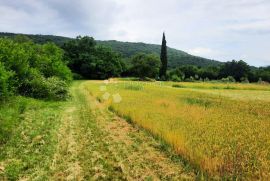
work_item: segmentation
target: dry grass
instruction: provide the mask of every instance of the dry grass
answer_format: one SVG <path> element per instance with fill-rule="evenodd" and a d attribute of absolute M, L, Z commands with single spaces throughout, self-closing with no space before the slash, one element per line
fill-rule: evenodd
<path fill-rule="evenodd" d="M 184 88 L 173 88 L 171 83 L 161 84 L 159 82 L 153 83 L 144 83 L 121 81 L 107 84 L 97 81 L 89 81 L 87 88 L 94 95 L 120 115 L 134 122 L 167 141 L 176 151 L 196 167 L 214 177 L 247 179 L 265 179 L 270 177 L 270 134 L 269 130 L 270 126 L 270 95 L 269 86 L 265 85 L 247 84 L 238 84 L 228 85 L 235 87 L 227 90 L 228 84 L 222 84 L 184 83 Z M 111 99 L 107 100 L 102 99 L 103 92 L 98 88 L 102 85 L 106 85 L 108 92 L 112 95 L 119 92 L 123 100 L 118 104 L 114 103 Z"/>

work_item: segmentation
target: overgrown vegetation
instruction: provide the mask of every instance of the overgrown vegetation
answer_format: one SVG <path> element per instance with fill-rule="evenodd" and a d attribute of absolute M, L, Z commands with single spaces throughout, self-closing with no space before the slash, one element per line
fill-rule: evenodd
<path fill-rule="evenodd" d="M 105 79 L 111 77 L 118 77 L 122 73 L 124 68 L 124 64 L 121 59 L 120 55 L 118 53 L 114 52 L 109 48 L 102 46 L 97 46 L 95 40 L 91 37 L 82 37 L 78 36 L 75 40 L 72 40 L 64 44 L 63 48 L 65 51 L 65 57 L 68 62 L 68 65 L 73 72 L 85 79 Z"/>
<path fill-rule="evenodd" d="M 19 37 L 13 40 L 5 38 L 0 39 L 0 98 L 4 99 L 12 94 L 17 96 L 17 94 L 36 98 L 49 99 L 66 99 L 68 95 L 68 89 L 67 85 L 72 79 L 71 72 L 63 60 L 63 51 L 53 43 L 47 43 L 43 45 L 39 45 L 25 39 Z"/>

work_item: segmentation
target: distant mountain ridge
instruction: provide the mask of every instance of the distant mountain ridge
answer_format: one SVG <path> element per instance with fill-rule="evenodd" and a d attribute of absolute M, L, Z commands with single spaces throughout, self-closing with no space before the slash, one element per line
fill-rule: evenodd
<path fill-rule="evenodd" d="M 114 51 L 116 51 L 120 53 L 125 57 L 130 57 L 135 54 L 139 52 L 148 53 L 154 53 L 159 55 L 160 53 L 161 46 L 160 45 L 150 44 L 138 42 L 139 43 L 129 42 L 123 42 L 114 40 L 104 41 L 97 40 L 97 44 L 98 44 L 111 47 Z M 185 65 L 194 65 L 203 67 L 210 66 L 217 66 L 222 64 L 222 62 L 221 62 L 200 57 L 191 55 L 183 51 L 168 47 L 168 64 L 169 68 L 174 68 L 178 66 Z M 59 36 L 49 35 L 37 35 L 27 34 L 5 33 L 0 33 L 0 37 L 11 37 L 11 38 L 17 35 L 23 35 L 28 37 L 33 40 L 33 42 L 41 44 L 43 44 L 47 42 L 53 42 L 58 45 L 61 46 L 67 41 L 71 40 L 73 38 Z"/>

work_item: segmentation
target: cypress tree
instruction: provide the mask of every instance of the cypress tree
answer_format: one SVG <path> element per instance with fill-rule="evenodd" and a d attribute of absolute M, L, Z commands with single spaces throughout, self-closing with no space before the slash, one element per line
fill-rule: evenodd
<path fill-rule="evenodd" d="M 166 75 L 167 67 L 168 60 L 167 59 L 167 50 L 166 41 L 165 34 L 163 31 L 163 36 L 162 40 L 161 51 L 160 57 L 161 61 L 161 66 L 159 75 L 161 79 L 165 79 Z"/>

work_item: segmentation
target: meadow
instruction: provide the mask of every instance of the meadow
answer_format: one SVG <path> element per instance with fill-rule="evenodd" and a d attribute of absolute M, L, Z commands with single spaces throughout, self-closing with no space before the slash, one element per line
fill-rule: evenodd
<path fill-rule="evenodd" d="M 16 96 L 7 102 L 0 105 L 0 180 L 49 180 L 48 177 L 51 163 L 53 158 L 57 143 L 57 130 L 58 132 L 61 117 L 61 113 L 66 107 L 67 102 L 59 101 L 60 102 L 36 100 L 32 98 L 28 98 L 20 96 Z"/>
<path fill-rule="evenodd" d="M 270 177 L 270 131 L 270 85 L 226 83 L 199 83 L 147 82 L 129 81 L 112 79 L 108 81 L 87 81 L 86 88 L 90 94 L 94 96 L 109 109 L 134 124 L 138 125 L 169 144 L 182 158 L 192 164 L 194 168 L 212 178 L 246 179 L 265 179 Z"/>

